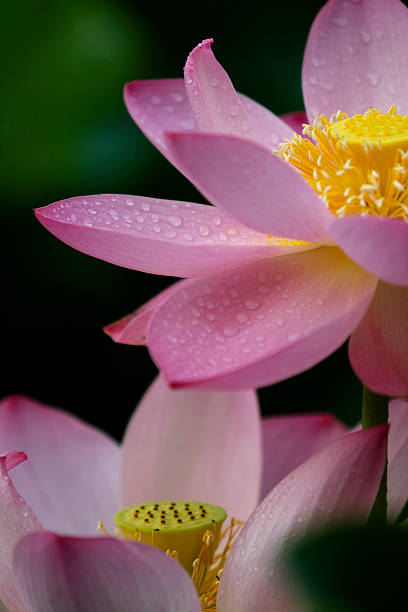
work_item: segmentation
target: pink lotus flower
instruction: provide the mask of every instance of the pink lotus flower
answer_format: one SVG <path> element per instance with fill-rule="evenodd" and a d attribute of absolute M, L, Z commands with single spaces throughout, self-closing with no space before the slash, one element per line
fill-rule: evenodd
<path fill-rule="evenodd" d="M 259 491 L 272 490 L 251 516 L 231 551 L 221 579 L 217 612 L 249 610 L 257 597 L 256 610 L 292 609 L 293 597 L 282 574 L 279 560 L 286 543 L 298 533 L 307 533 L 313 526 L 350 515 L 366 518 L 374 499 L 384 466 L 386 439 L 386 426 L 345 435 L 345 428 L 328 415 L 272 417 L 262 421 L 263 461 L 261 457 L 261 426 L 254 392 L 171 392 L 160 377 L 146 394 L 130 422 L 121 447 L 103 433 L 65 413 L 17 396 L 2 401 L 0 410 L 0 478 L 0 599 L 13 612 L 97 612 L 196 611 L 201 609 L 192 581 L 179 564 L 157 549 L 144 544 L 95 535 L 99 518 L 112 530 L 111 516 L 122 506 L 166 498 L 199 499 L 224 505 L 230 514 L 247 519 L 259 501 Z M 389 441 L 390 515 L 398 515 L 407 497 L 408 484 L 405 466 L 408 457 L 407 402 L 396 400 L 390 404 L 391 425 Z"/>
<path fill-rule="evenodd" d="M 235 90 L 225 71 L 213 56 L 208 39 L 196 47 L 187 60 L 184 83 L 181 79 L 131 82 L 125 87 L 125 101 L 132 117 L 152 142 L 219 210 L 211 206 L 122 195 L 103 195 L 71 198 L 35 211 L 40 223 L 65 242 L 82 251 L 118 265 L 150 273 L 195 278 L 181 282 L 155 299 L 141 321 L 131 322 L 132 334 L 119 325 L 120 341 L 138 343 L 147 321 L 146 338 L 152 357 L 172 386 L 227 389 L 265 386 L 310 368 L 340 346 L 351 335 L 349 349 L 352 366 L 365 385 L 382 395 L 403 396 L 408 395 L 408 233 L 407 214 L 408 138 L 407 121 L 392 110 L 386 116 L 374 111 L 345 122 L 343 112 L 351 116 L 373 107 L 386 111 L 393 103 L 401 113 L 408 113 L 407 67 L 408 11 L 399 0 L 375 0 L 345 3 L 341 0 L 330 0 L 319 13 L 310 32 L 303 63 L 303 91 L 308 120 L 312 123 L 320 113 L 335 114 L 331 124 L 325 117 L 307 132 L 317 143 L 295 136 L 285 122 Z M 286 119 L 293 125 L 299 124 L 296 114 Z M 280 157 L 275 152 L 282 142 Z"/>

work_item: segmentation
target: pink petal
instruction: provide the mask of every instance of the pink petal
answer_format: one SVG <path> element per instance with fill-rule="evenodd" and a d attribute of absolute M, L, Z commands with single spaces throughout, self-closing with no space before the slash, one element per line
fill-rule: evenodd
<path fill-rule="evenodd" d="M 191 107 L 200 130 L 233 134 L 249 137 L 252 131 L 250 122 L 231 81 L 227 73 L 215 58 L 211 49 L 212 39 L 207 39 L 195 47 L 188 57 L 184 70 L 185 84 Z"/>
<path fill-rule="evenodd" d="M 217 612 L 246 612 L 251 609 L 259 612 L 303 610 L 296 605 L 296 592 L 288 582 L 281 565 L 282 556 L 293 543 L 296 537 L 308 533 L 317 525 L 322 527 L 331 522 L 344 520 L 350 518 L 363 520 L 367 518 L 376 495 L 384 467 L 387 438 L 387 426 L 380 426 L 343 437 L 310 458 L 278 484 L 258 507 L 241 531 L 240 535 L 230 554 L 222 576 L 217 605 Z"/>
<path fill-rule="evenodd" d="M 205 205 L 120 195 L 95 195 L 64 200 L 36 210 L 36 217 L 51 233 L 78 250 L 117 265 L 150 273 L 174 276 L 202 276 L 234 267 L 242 263 L 286 253 L 289 247 L 279 245 L 266 235 L 247 228 L 209 206 Z M 305 247 L 293 247 L 298 250 Z"/>
<path fill-rule="evenodd" d="M 408 224 L 402 220 L 377 217 L 346 216 L 332 221 L 328 229 L 329 233 L 346 254 L 367 270 L 381 279 L 392 284 L 408 286 Z"/>
<path fill-rule="evenodd" d="M 78 538 L 59 536 L 49 532 L 30 534 L 21 540 L 16 548 L 14 558 L 14 570 L 34 612 L 134 612 L 199 612 L 201 608 L 191 579 L 178 562 L 172 559 L 160 550 L 145 544 L 105 537 L 95 538 Z"/>
<path fill-rule="evenodd" d="M 256 395 L 253 391 L 227 392 L 171 391 L 160 376 L 148 390 L 138 407 L 128 426 L 124 441 L 123 480 L 124 506 L 140 504 L 144 502 L 171 499 L 202 501 L 224 507 L 229 515 L 245 520 L 253 510 L 258 502 L 261 476 L 261 435 L 259 410 Z"/>
<path fill-rule="evenodd" d="M 152 315 L 147 328 L 147 343 L 153 358 L 173 386 L 196 386 L 200 388 L 235 389 L 256 387 L 273 383 L 303 371 L 321 360 L 342 344 L 363 316 L 375 290 L 376 280 L 344 256 L 338 248 L 321 248 L 304 253 L 257 262 L 227 273 L 218 274 L 206 279 L 186 281 L 183 288 L 172 295 Z"/>
<path fill-rule="evenodd" d="M 270 492 L 272 488 L 290 472 L 316 452 L 322 449 L 347 432 L 347 428 L 331 415 L 323 414 L 293 414 L 286 416 L 272 416 L 262 420 L 263 458 L 263 471 L 261 500 Z"/>
<path fill-rule="evenodd" d="M 104 327 L 104 332 L 116 342 L 119 343 L 134 345 L 145 345 L 145 332 L 147 324 L 151 316 L 158 306 L 164 302 L 174 291 L 179 289 L 179 284 L 184 281 L 179 281 L 164 290 L 130 314 Z"/>
<path fill-rule="evenodd" d="M 12 570 L 12 553 L 15 545 L 22 536 L 32 531 L 41 530 L 41 524 L 30 507 L 16 490 L 9 476 L 9 471 L 27 459 L 27 455 L 20 451 L 11 451 L 0 455 L 0 599 L 12 612 L 29 612 L 29 608 L 25 604 L 18 584 Z"/>
<path fill-rule="evenodd" d="M 296 112 L 287 113 L 280 116 L 280 117 L 286 124 L 290 126 L 291 129 L 300 134 L 302 134 L 303 128 L 303 124 L 308 123 L 307 114 L 303 111 L 294 111 Z"/>
<path fill-rule="evenodd" d="M 314 191 L 295 170 L 265 147 L 236 136 L 194 132 L 184 133 L 168 133 L 168 141 L 175 159 L 184 173 L 211 202 L 246 225 L 261 232 L 277 236 L 310 242 L 332 242 L 323 226 L 331 221 L 332 216 Z"/>
<path fill-rule="evenodd" d="M 408 401 L 399 399 L 389 403 L 389 413 L 390 427 L 388 451 L 388 513 L 390 520 L 396 520 L 403 509 L 408 499 Z"/>
<path fill-rule="evenodd" d="M 349 345 L 349 355 L 351 364 L 355 372 L 365 385 L 377 393 L 389 396 L 399 397 L 408 395 L 408 288 L 397 287 L 380 282 L 372 302 L 364 317 L 351 337 Z"/>
<path fill-rule="evenodd" d="M 130 114 L 141 130 L 171 163 L 178 167 L 176 162 L 168 148 L 164 135 L 168 131 L 183 131 L 196 130 L 198 126 L 192 111 L 187 95 L 183 79 L 161 79 L 146 81 L 135 81 L 127 84 L 125 88 L 125 103 Z M 276 149 L 279 143 L 292 136 L 292 132 L 283 121 L 260 104 L 241 94 L 238 94 L 238 104 L 248 118 L 251 126 L 251 133 L 247 135 L 264 144 L 272 150 Z"/>
<path fill-rule="evenodd" d="M 95 428 L 62 411 L 45 406 L 21 396 L 12 396 L 0 402 L 0 452 L 11 447 L 25 449 L 30 459 L 23 469 L 17 471 L 14 478 L 16 486 L 46 527 L 67 533 L 96 533 L 98 520 L 104 520 L 109 527 L 119 506 L 119 448 L 116 442 Z"/>
<path fill-rule="evenodd" d="M 346 3 L 341 0 L 330 0 L 322 9 L 314 21 L 309 35 L 304 58 L 302 79 L 305 104 L 309 120 L 322 113 L 329 117 L 339 109 L 350 115 L 363 112 L 372 107 L 386 111 L 394 103 L 399 113 L 408 114 L 408 84 L 405 76 L 408 71 L 408 13 L 406 7 L 398 0 L 375 0 Z"/>

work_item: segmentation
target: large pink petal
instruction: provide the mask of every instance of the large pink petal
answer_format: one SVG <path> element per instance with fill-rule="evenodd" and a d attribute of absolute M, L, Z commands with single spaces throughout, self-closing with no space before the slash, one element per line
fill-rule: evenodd
<path fill-rule="evenodd" d="M 261 436 L 259 411 L 256 395 L 253 391 L 227 392 L 171 391 L 163 380 L 160 376 L 149 389 L 139 405 L 128 426 L 124 441 L 123 478 L 124 506 L 147 502 L 174 499 L 208 502 L 224 507 L 229 515 L 245 520 L 254 509 L 259 499 L 261 475 Z"/>
<path fill-rule="evenodd" d="M 325 113 L 328 117 L 339 109 L 351 115 L 363 112 L 372 107 L 386 111 L 394 103 L 399 113 L 408 114 L 408 83 L 405 76 L 408 72 L 408 10 L 399 0 L 363 0 L 359 2 L 345 2 L 341 0 L 329 0 L 315 19 L 309 35 L 304 58 L 302 79 L 304 96 L 307 113 L 311 122 L 318 114 Z"/>
<path fill-rule="evenodd" d="M 263 471 L 261 495 L 261 500 L 270 492 L 272 488 L 290 472 L 316 452 L 327 446 L 336 439 L 342 436 L 347 432 L 347 428 L 330 414 L 316 414 L 294 415 L 284 416 L 272 416 L 262 420 L 263 460 Z"/>
<path fill-rule="evenodd" d="M 12 448 L 24 449 L 29 456 L 29 462 L 15 474 L 14 481 L 18 489 L 39 517 L 46 528 L 68 533 L 92 534 L 96 532 L 98 520 L 103 520 L 110 526 L 113 515 L 119 508 L 119 448 L 116 442 L 95 428 L 82 422 L 65 412 L 45 406 L 21 396 L 12 396 L 3 400 L 0 405 L 0 452 Z"/>
<path fill-rule="evenodd" d="M 179 283 L 183 283 L 183 281 L 179 281 L 164 290 L 130 314 L 123 317 L 119 320 L 112 323 L 104 327 L 104 332 L 112 338 L 115 342 L 120 343 L 134 345 L 145 345 L 145 332 L 147 324 L 150 318 L 159 305 L 163 303 L 173 292 L 179 289 Z"/>
<path fill-rule="evenodd" d="M 12 570 L 12 555 L 14 547 L 21 537 L 32 531 L 41 530 L 41 524 L 30 507 L 17 491 L 14 486 L 9 475 L 9 471 L 27 459 L 27 455 L 20 451 L 11 451 L 0 455 L 0 599 L 12 612 L 28 612 L 29 608 L 24 603 L 20 589 Z"/>
<path fill-rule="evenodd" d="M 206 205 L 121 195 L 96 195 L 72 198 L 51 204 L 35 211 L 37 218 L 51 233 L 78 250 L 117 265 L 150 273 L 174 276 L 203 276 L 261 258 L 286 254 L 289 249 L 301 250 L 305 247 L 289 247 L 281 245 L 271 237 L 249 229 L 211 207 Z"/>
<path fill-rule="evenodd" d="M 166 131 L 187 131 L 197 129 L 198 127 L 188 99 L 183 79 L 162 79 L 146 81 L 135 81 L 127 84 L 125 88 L 125 103 L 131 116 L 143 132 L 170 162 L 178 168 L 178 165 L 167 145 L 164 135 Z M 252 129 L 250 136 L 271 149 L 276 149 L 279 143 L 292 136 L 292 132 L 285 123 L 267 109 L 244 95 L 238 94 L 239 104 L 249 119 Z"/>
<path fill-rule="evenodd" d="M 349 345 L 349 355 L 351 364 L 355 372 L 365 385 L 378 393 L 389 396 L 399 397 L 408 396 L 408 288 L 402 288 L 380 282 L 372 302 L 364 317 L 352 335 Z"/>
<path fill-rule="evenodd" d="M 365 519 L 368 515 L 376 495 L 384 467 L 387 438 L 387 426 L 382 426 L 344 436 L 309 459 L 278 484 L 259 506 L 243 528 L 230 554 L 222 576 L 217 605 L 217 612 L 245 612 L 252 610 L 267 612 L 274 610 L 289 612 L 303 609 L 296 606 L 296 591 L 288 583 L 281 564 L 282 556 L 293 543 L 296 537 L 309 533 L 316 525 L 322 527 L 333 521 L 341 521 L 347 518 Z"/>
<path fill-rule="evenodd" d="M 49 532 L 30 534 L 21 540 L 16 548 L 14 558 L 14 570 L 34 612 L 199 612 L 201 608 L 191 579 L 178 562 L 156 548 L 144 544 L 105 537 L 93 538 L 78 538 L 59 536 Z"/>
<path fill-rule="evenodd" d="M 376 280 L 344 256 L 339 249 L 326 247 L 299 254 L 256 262 L 227 273 L 218 274 L 206 279 L 186 281 L 183 288 L 173 294 L 152 315 L 147 328 L 147 343 L 153 358 L 173 386 L 196 386 L 200 388 L 236 389 L 256 387 L 273 383 L 305 370 L 324 358 L 344 342 L 364 314 L 375 290 Z"/>
<path fill-rule="evenodd" d="M 408 224 L 401 220 L 377 217 L 346 216 L 332 221 L 328 228 L 329 233 L 346 254 L 364 268 L 384 281 L 397 285 L 408 286 Z"/>
<path fill-rule="evenodd" d="M 289 165 L 262 145 L 236 136 L 195 132 L 181 133 L 168 133 L 168 141 L 174 156 L 184 173 L 211 202 L 246 225 L 261 232 L 287 238 L 319 243 L 332 242 L 323 227 L 331 221 L 332 216 L 314 191 L 300 175 Z"/>
<path fill-rule="evenodd" d="M 408 499 L 408 400 L 395 400 L 389 403 L 389 413 L 390 427 L 388 451 L 388 489 L 387 493 L 388 501 L 388 514 L 391 519 L 397 519 L 404 507 Z"/>

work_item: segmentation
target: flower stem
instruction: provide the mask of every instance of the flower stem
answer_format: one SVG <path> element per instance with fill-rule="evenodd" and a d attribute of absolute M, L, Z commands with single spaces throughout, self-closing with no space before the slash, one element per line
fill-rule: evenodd
<path fill-rule="evenodd" d="M 388 423 L 388 398 L 384 396 L 379 395 L 363 386 L 362 415 L 362 427 L 365 429 L 379 425 Z M 388 463 L 386 455 L 386 460 L 384 470 L 377 495 L 368 520 L 368 524 L 373 525 L 385 525 L 387 516 L 387 467 Z"/>

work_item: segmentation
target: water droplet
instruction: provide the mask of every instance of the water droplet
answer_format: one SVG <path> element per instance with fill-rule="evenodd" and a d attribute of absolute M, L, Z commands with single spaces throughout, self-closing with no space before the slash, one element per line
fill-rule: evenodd
<path fill-rule="evenodd" d="M 150 206 L 149 203 L 145 202 L 142 202 L 141 205 L 142 210 L 146 211 L 146 212 L 150 210 Z"/>
<path fill-rule="evenodd" d="M 232 337 L 236 335 L 239 331 L 238 328 L 231 326 L 226 326 L 223 331 L 224 335 L 228 337 Z"/>
<path fill-rule="evenodd" d="M 239 313 L 235 316 L 237 317 L 235 317 L 238 322 L 243 323 L 247 322 L 248 320 L 248 316 L 246 313 L 242 312 Z"/>
<path fill-rule="evenodd" d="M 367 75 L 371 85 L 374 86 L 378 85 L 379 83 L 379 77 L 376 73 L 370 72 L 368 72 Z"/>
<path fill-rule="evenodd" d="M 299 339 L 300 338 L 300 334 L 298 333 L 288 334 L 288 340 L 289 342 L 293 342 Z"/>
<path fill-rule="evenodd" d="M 169 216 L 168 219 L 169 223 L 175 227 L 179 227 L 181 225 L 182 221 L 183 220 L 179 217 L 175 216 Z"/>
<path fill-rule="evenodd" d="M 322 90 L 323 89 L 327 91 L 332 91 L 335 87 L 335 83 L 331 81 L 329 81 L 323 80 L 321 83 Z"/>
<path fill-rule="evenodd" d="M 151 215 L 151 219 L 154 223 L 158 223 L 160 219 L 158 215 L 154 213 Z"/>
<path fill-rule="evenodd" d="M 372 38 L 370 32 L 364 29 L 362 29 L 360 34 L 361 38 L 362 41 L 367 44 L 371 42 Z"/>
<path fill-rule="evenodd" d="M 200 226 L 199 229 L 199 233 L 203 236 L 208 236 L 210 232 L 210 229 L 206 226 Z"/>
<path fill-rule="evenodd" d="M 232 105 L 230 108 L 230 114 L 233 116 L 238 116 L 239 112 L 239 107 L 235 105 Z"/>
<path fill-rule="evenodd" d="M 182 94 L 178 93 L 173 93 L 172 92 L 171 97 L 175 102 L 180 103 L 184 100 L 184 96 Z"/>
<path fill-rule="evenodd" d="M 245 302 L 245 306 L 250 310 L 254 310 L 258 308 L 259 308 L 260 304 L 258 301 L 251 299 L 247 299 Z"/>
<path fill-rule="evenodd" d="M 187 241 L 191 241 L 193 240 L 193 236 L 191 234 L 187 233 L 183 235 L 183 239 Z"/>
<path fill-rule="evenodd" d="M 151 103 L 156 106 L 160 105 L 162 101 L 161 97 L 157 95 L 153 95 L 151 98 Z"/>
<path fill-rule="evenodd" d="M 222 303 L 226 306 L 230 305 L 231 303 L 231 301 L 229 297 L 223 297 L 222 299 Z"/>
<path fill-rule="evenodd" d="M 136 219 L 139 223 L 143 223 L 144 221 L 144 217 L 140 215 L 139 214 L 136 218 Z"/>
<path fill-rule="evenodd" d="M 132 199 L 127 199 L 126 202 L 126 204 L 130 207 L 134 206 L 134 201 L 130 200 Z"/>
<path fill-rule="evenodd" d="M 232 227 L 227 230 L 227 234 L 230 236 L 233 236 L 237 234 L 238 232 L 238 230 L 236 228 Z"/>
<path fill-rule="evenodd" d="M 339 27 L 345 27 L 348 23 L 348 19 L 345 17 L 340 17 L 333 18 L 332 21 L 333 24 Z"/>
<path fill-rule="evenodd" d="M 221 224 L 221 218 L 219 216 L 215 216 L 215 218 L 214 216 L 212 220 L 215 226 L 216 224 L 217 226 Z"/>
<path fill-rule="evenodd" d="M 285 323 L 284 320 L 285 319 L 279 318 L 276 321 L 276 325 L 279 327 L 283 327 Z"/>

